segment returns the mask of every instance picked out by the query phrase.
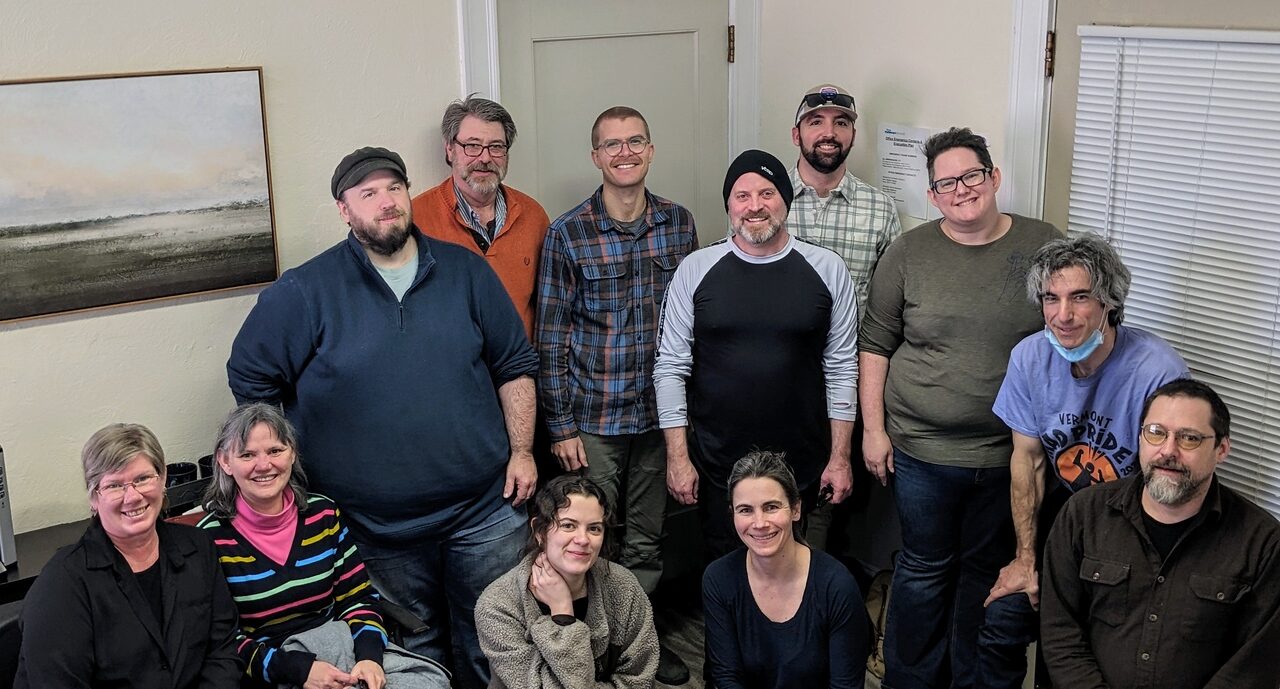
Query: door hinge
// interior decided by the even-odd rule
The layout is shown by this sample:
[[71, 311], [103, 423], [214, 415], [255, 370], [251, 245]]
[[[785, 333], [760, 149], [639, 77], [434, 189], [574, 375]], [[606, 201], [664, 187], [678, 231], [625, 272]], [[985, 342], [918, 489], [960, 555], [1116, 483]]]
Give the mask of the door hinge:
[[735, 26], [730, 24], [727, 28], [728, 45], [727, 54], [727, 63], [735, 63]]
[[1055, 32], [1051, 30], [1047, 32], [1046, 37], [1044, 63], [1044, 74], [1045, 78], [1052, 78], [1054, 74], [1055, 50], [1056, 45]]

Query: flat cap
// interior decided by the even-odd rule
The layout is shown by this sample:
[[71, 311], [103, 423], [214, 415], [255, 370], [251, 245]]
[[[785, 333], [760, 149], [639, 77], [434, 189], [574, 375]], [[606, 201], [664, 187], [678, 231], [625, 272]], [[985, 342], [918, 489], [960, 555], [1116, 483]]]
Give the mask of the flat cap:
[[400, 155], [385, 148], [377, 147], [364, 147], [354, 151], [343, 158], [336, 168], [331, 181], [331, 189], [334, 200], [338, 200], [346, 190], [356, 185], [372, 172], [384, 169], [391, 170], [407, 183], [408, 180], [404, 162]]

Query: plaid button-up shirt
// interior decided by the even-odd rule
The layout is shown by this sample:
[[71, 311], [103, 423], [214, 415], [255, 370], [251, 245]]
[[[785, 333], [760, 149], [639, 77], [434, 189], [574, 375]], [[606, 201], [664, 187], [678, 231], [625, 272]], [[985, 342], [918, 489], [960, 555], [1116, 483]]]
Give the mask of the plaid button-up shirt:
[[803, 182], [797, 168], [790, 169], [790, 178], [795, 192], [786, 227], [793, 234], [815, 242], [839, 254], [848, 267], [855, 286], [859, 313], [864, 314], [870, 278], [880, 257], [892, 241], [901, 234], [901, 226], [894, 202], [890, 197], [847, 172], [839, 185], [832, 190], [825, 199], [819, 197], [815, 189]]
[[554, 221], [547, 232], [541, 259], [536, 336], [540, 358], [539, 395], [552, 440], [559, 441], [575, 437], [579, 430], [601, 435], [637, 434], [657, 428], [657, 414], [652, 379], [658, 324], [663, 296], [679, 262], [698, 246], [693, 218], [688, 209], [646, 191], [646, 212], [632, 231], [622, 230], [605, 212], [601, 186], [592, 197]]

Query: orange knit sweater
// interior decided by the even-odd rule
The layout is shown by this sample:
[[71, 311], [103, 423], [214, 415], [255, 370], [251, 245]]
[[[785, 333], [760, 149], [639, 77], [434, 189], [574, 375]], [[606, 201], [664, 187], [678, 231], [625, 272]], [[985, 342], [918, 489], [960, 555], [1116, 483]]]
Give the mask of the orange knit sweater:
[[473, 237], [469, 226], [458, 211], [452, 175], [443, 183], [415, 197], [411, 203], [414, 224], [426, 235], [460, 245], [484, 257], [497, 274], [513, 302], [524, 324], [526, 332], [532, 342], [536, 300], [536, 283], [542, 246], [549, 224], [549, 218], [539, 203], [531, 197], [505, 185], [501, 188], [506, 194], [507, 212], [504, 224], [486, 253], [482, 252]]

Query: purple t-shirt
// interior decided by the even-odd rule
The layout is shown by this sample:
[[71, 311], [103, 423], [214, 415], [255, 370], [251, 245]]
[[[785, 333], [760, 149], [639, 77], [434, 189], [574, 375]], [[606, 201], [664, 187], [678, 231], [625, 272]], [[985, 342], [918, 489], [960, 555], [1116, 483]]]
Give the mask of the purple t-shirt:
[[1118, 325], [1114, 349], [1100, 367], [1088, 377], [1076, 378], [1071, 375], [1071, 364], [1056, 353], [1042, 331], [1024, 338], [1012, 351], [1006, 375], [992, 409], [1013, 431], [1041, 439], [1049, 468], [1046, 495], [1062, 488], [1073, 493], [1090, 485], [1125, 477], [1140, 471], [1138, 460], [1140, 415], [1145, 398], [1164, 383], [1191, 375], [1184, 361], [1164, 340], [1145, 331]]

